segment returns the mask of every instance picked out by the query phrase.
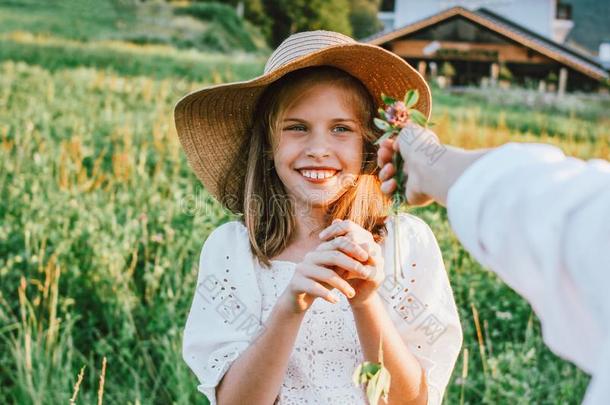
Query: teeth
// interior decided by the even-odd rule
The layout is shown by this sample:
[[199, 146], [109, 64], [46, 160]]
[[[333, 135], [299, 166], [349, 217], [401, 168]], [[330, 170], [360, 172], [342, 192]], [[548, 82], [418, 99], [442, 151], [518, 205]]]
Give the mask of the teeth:
[[336, 171], [332, 170], [301, 170], [301, 174], [305, 177], [316, 179], [320, 179], [327, 178], [331, 177], [335, 175]]

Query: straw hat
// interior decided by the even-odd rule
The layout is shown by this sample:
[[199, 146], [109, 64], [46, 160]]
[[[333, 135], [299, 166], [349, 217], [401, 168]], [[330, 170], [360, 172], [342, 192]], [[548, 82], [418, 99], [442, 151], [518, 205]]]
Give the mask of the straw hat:
[[239, 154], [244, 152], [241, 147], [248, 136], [254, 110], [259, 97], [268, 85], [290, 72], [306, 67], [327, 65], [342, 69], [361, 81], [371, 94], [377, 107], [382, 106], [381, 93], [397, 98], [402, 98], [408, 89], [418, 89], [420, 96], [416, 108], [429, 118], [431, 108], [431, 97], [429, 88], [422, 76], [402, 58], [378, 46], [360, 43], [345, 35], [329, 31], [318, 30], [293, 34], [281, 43], [268, 59], [262, 75], [251, 80], [211, 86], [190, 93], [181, 98], [175, 106], [174, 113], [177, 134], [184, 150], [189, 164], [208, 192], [234, 213], [241, 213], [243, 204], [234, 197], [242, 195], [239, 189], [243, 183], [247, 156], [240, 160], [244, 164], [236, 169], [233, 165]]

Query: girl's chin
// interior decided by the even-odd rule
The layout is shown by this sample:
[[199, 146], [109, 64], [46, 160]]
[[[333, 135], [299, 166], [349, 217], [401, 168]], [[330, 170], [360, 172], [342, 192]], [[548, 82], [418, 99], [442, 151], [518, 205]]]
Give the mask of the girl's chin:
[[299, 199], [301, 204], [314, 208], [323, 208], [327, 207], [336, 201], [340, 197], [341, 193], [341, 189], [336, 189], [331, 191], [324, 190], [324, 192], [320, 191], [316, 191], [301, 193]]
[[328, 200], [322, 201], [310, 200], [305, 202], [307, 205], [313, 208], [327, 208], [331, 205], [334, 200]]

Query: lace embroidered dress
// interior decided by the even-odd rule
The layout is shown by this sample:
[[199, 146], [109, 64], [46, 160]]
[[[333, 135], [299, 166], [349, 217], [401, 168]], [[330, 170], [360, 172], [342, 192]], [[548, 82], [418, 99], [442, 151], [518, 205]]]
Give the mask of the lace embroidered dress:
[[[206, 395], [212, 405], [216, 405], [216, 387], [230, 366], [260, 333], [276, 302], [287, 286], [294, 272], [296, 263], [275, 260], [269, 268], [262, 266], [251, 252], [246, 227], [236, 220], [222, 225], [212, 232], [206, 241], [201, 252], [197, 287], [184, 331], [183, 344], [183, 358], [199, 379], [198, 390]], [[426, 373], [428, 388], [428, 404], [439, 405], [462, 345], [462, 332], [452, 292], [437, 243], [428, 225], [410, 214], [399, 214], [400, 251], [405, 277], [394, 284], [393, 220], [387, 222], [388, 235], [381, 244], [385, 260], [385, 281], [378, 291], [390, 316], [408, 348], [419, 361]], [[352, 373], [363, 358], [355, 323], [347, 298], [340, 291], [332, 290], [340, 300], [336, 305], [317, 298], [305, 315], [292, 351], [283, 383], [275, 403], [283, 405], [302, 404], [367, 404], [364, 389], [353, 385]]]

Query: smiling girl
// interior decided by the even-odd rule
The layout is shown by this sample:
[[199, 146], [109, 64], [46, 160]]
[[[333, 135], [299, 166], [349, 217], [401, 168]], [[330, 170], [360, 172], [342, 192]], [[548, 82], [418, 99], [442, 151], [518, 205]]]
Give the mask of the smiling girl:
[[317, 31], [293, 34], [273, 52], [260, 78], [203, 89], [183, 97], [176, 106], [176, 126], [190, 165], [212, 195], [233, 212], [243, 215], [241, 220], [228, 222], [214, 230], [203, 245], [199, 264], [198, 283], [184, 332], [183, 357], [200, 381], [198, 388], [214, 404], [367, 404], [363, 388], [354, 385], [351, 376], [357, 365], [366, 360], [376, 362], [382, 335], [385, 365], [393, 378], [387, 403], [439, 404], [461, 347], [462, 335], [458, 316], [438, 245], [427, 224], [412, 215], [400, 214], [397, 222], [402, 236], [400, 262], [405, 268], [405, 278], [393, 283], [393, 262], [392, 223], [387, 216], [391, 201], [381, 193], [377, 174], [375, 141], [379, 135], [372, 125], [379, 94], [404, 94], [407, 89], [416, 88], [424, 95], [418, 109], [430, 113], [430, 93], [424, 81], [406, 62], [381, 48], [358, 43], [340, 33]]

